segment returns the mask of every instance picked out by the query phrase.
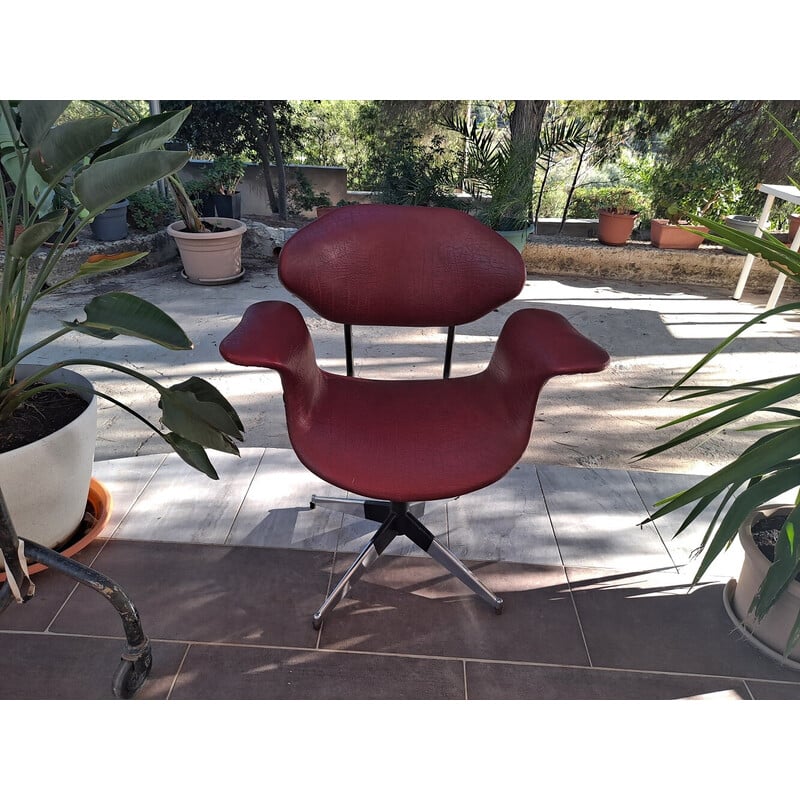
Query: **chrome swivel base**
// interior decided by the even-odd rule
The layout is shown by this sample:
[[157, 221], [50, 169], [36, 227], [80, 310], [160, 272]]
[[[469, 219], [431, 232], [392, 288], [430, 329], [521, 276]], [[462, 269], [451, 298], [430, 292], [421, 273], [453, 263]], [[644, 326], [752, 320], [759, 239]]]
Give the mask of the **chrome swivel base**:
[[435, 537], [417, 518], [414, 513], [423, 513], [424, 503], [415, 504], [368, 500], [357, 500], [312, 496], [310, 508], [326, 507], [341, 511], [349, 515], [361, 517], [381, 523], [379, 528], [348, 569], [313, 617], [313, 628], [318, 631], [326, 615], [347, 593], [350, 587], [379, 557], [393, 539], [400, 535], [406, 536], [482, 599], [491, 605], [499, 615], [503, 610], [503, 600], [494, 594], [448, 549], [436, 541]]

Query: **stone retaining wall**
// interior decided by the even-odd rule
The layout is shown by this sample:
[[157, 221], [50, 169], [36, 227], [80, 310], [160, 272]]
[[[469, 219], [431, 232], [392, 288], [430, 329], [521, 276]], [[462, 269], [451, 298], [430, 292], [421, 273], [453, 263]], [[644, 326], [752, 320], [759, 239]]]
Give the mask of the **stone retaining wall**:
[[[714, 245], [702, 245], [696, 250], [675, 250], [655, 248], [648, 242], [631, 241], [623, 247], [614, 247], [601, 244], [596, 240], [554, 236], [531, 236], [522, 254], [529, 273], [572, 275], [620, 280], [714, 286], [728, 288], [732, 293], [736, 286], [745, 257], [724, 253], [721, 247]], [[760, 258], [755, 260], [746, 287], [748, 291], [770, 292], [777, 276], [776, 271]], [[800, 296], [800, 286], [788, 280], [783, 294], [787, 296]]]

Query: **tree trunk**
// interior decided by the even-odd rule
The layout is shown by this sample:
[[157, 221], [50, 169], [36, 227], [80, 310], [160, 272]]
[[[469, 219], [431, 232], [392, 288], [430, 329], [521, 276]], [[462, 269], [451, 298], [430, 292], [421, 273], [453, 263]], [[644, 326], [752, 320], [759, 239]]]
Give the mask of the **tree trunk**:
[[572, 197], [576, 188], [579, 175], [588, 147], [590, 139], [587, 137], [580, 154], [578, 162], [566, 200], [563, 211], [561, 222], [559, 229], [559, 234], [563, 231]]
[[270, 154], [268, 142], [262, 131], [256, 124], [256, 150], [261, 161], [270, 209], [272, 213], [278, 213], [278, 205], [277, 200], [272, 182], [270, 167]]
[[263, 101], [268, 120], [269, 136], [272, 149], [275, 159], [278, 181], [278, 215], [281, 220], [288, 220], [287, 200], [286, 171], [274, 116], [274, 112], [271, 100]]
[[538, 142], [549, 100], [516, 100], [510, 118], [510, 129], [512, 148], [517, 163], [514, 167], [512, 173], [515, 186], [513, 192], [514, 196], [529, 198], [525, 202], [521, 201], [524, 207], [519, 210], [529, 216], [532, 197], [532, 191], [538, 152]]

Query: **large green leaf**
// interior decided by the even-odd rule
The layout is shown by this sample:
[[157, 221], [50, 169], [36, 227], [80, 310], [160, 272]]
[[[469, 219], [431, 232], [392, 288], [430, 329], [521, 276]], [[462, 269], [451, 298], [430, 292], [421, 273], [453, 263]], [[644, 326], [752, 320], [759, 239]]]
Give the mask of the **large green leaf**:
[[27, 228], [15, 239], [10, 249], [10, 255], [22, 259], [27, 258], [35, 252], [47, 239], [60, 230], [66, 218], [68, 212], [64, 209], [47, 215], [38, 222]]
[[659, 517], [711, 493], [720, 491], [730, 485], [738, 486], [753, 478], [771, 472], [780, 464], [800, 453], [800, 437], [787, 435], [782, 431], [764, 437], [757, 443], [743, 453], [735, 460], [682, 493], [659, 509], [651, 518]]
[[[21, 162], [15, 147], [15, 137], [12, 133], [4, 114], [0, 113], [0, 163], [16, 187], [20, 184]], [[26, 173], [26, 198], [31, 205], [35, 205], [38, 199], [48, 188], [46, 183], [35, 171]]]
[[[674, 437], [664, 444], [650, 449], [636, 456], [637, 460], [651, 456], [707, 433], [748, 415], [766, 408], [785, 399], [795, 397], [800, 393], [800, 374], [775, 387], [751, 394], [735, 403], [726, 403], [728, 408], [715, 416], [696, 425], [684, 432]], [[706, 412], [701, 411], [688, 415], [683, 420]]]
[[170, 444], [178, 455], [189, 465], [208, 476], [210, 479], [218, 480], [218, 475], [203, 447], [192, 441], [186, 439], [173, 431], [162, 435], [165, 440]]
[[151, 303], [133, 295], [121, 292], [113, 292], [93, 298], [85, 307], [86, 320], [63, 323], [74, 330], [108, 339], [107, 333], [127, 335], [147, 340], [169, 349], [192, 349], [192, 343], [180, 326], [167, 314]]
[[110, 254], [94, 254], [81, 264], [76, 274], [80, 277], [87, 276], [114, 271], [138, 262], [143, 258], [148, 255], [147, 251], [139, 252], [127, 251], [122, 253]]
[[135, 192], [179, 170], [188, 160], [189, 156], [188, 152], [160, 151], [131, 154], [93, 163], [76, 177], [74, 185], [74, 192], [89, 213], [93, 217]]
[[37, 147], [53, 126], [64, 111], [69, 105], [71, 101], [55, 100], [32, 100], [30, 101], [20, 101], [19, 106], [19, 112], [21, 119], [21, 127], [20, 131], [26, 145], [30, 148]]
[[227, 431], [232, 435], [241, 440], [241, 436], [235, 431], [244, 431], [244, 426], [235, 409], [222, 394], [219, 390], [206, 380], [193, 375], [188, 379], [169, 388], [175, 390], [193, 393], [199, 400], [215, 404], [222, 408], [234, 424], [235, 430]]
[[736, 536], [739, 529], [753, 509], [786, 491], [800, 485], [800, 464], [767, 477], [744, 490], [733, 502], [720, 523], [715, 534], [707, 548], [698, 570], [695, 582], [699, 579], [711, 563]]
[[192, 392], [172, 389], [161, 389], [160, 405], [163, 411], [162, 418], [163, 425], [185, 438], [202, 446], [234, 454], [238, 453], [237, 447], [231, 440], [231, 436], [242, 439], [235, 423], [224, 409], [215, 403], [198, 399]]
[[93, 161], [105, 160], [123, 155], [153, 150], [160, 147], [167, 141], [172, 140], [191, 110], [191, 106], [182, 110], [147, 117], [137, 123], [127, 126], [121, 130], [114, 140], [99, 148], [96, 152]]
[[48, 184], [53, 185], [63, 178], [76, 163], [93, 152], [110, 136], [112, 129], [112, 121], [110, 117], [94, 117], [64, 123], [51, 129], [36, 148], [31, 148], [31, 158], [34, 168]]

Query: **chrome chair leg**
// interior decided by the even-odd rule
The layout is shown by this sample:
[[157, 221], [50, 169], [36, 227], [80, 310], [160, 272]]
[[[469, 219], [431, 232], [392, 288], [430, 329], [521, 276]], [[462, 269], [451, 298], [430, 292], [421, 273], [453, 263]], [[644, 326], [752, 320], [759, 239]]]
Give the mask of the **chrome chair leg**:
[[363, 549], [357, 558], [348, 569], [318, 610], [314, 614], [312, 619], [313, 629], [319, 630], [326, 614], [337, 605], [340, 600], [346, 596], [352, 582], [356, 581], [380, 556], [371, 540]]
[[393, 527], [398, 515], [390, 509], [386, 518], [371, 539], [348, 569], [318, 610], [313, 616], [312, 623], [315, 630], [319, 630], [326, 614], [346, 595], [352, 583], [359, 579], [362, 574], [375, 562], [391, 541], [398, 535]]
[[451, 551], [434, 539], [431, 543], [427, 551], [429, 555], [482, 599], [494, 607], [496, 614], [503, 613], [503, 600], [490, 591]]
[[365, 516], [369, 519], [382, 519], [380, 527], [313, 616], [313, 628], [318, 631], [325, 616], [347, 593], [350, 587], [378, 558], [396, 536], [403, 535], [407, 537], [471, 590], [481, 599], [493, 607], [497, 615], [503, 612], [503, 600], [492, 592], [447, 548], [436, 540], [434, 536], [411, 512], [411, 505], [404, 503], [391, 503], [380, 501], [359, 501], [313, 496], [312, 503], [330, 503], [330, 507], [341, 508], [352, 502], [361, 504], [358, 509], [364, 508], [375, 516]]

